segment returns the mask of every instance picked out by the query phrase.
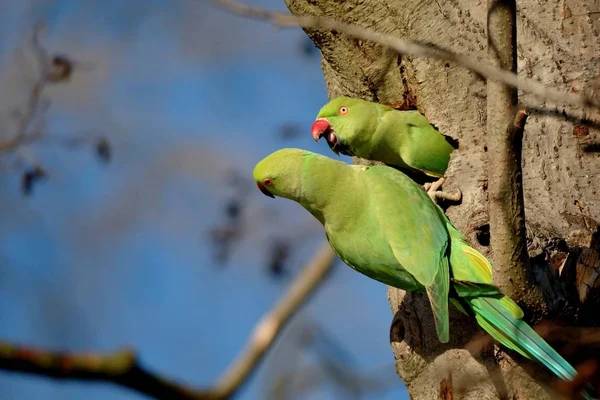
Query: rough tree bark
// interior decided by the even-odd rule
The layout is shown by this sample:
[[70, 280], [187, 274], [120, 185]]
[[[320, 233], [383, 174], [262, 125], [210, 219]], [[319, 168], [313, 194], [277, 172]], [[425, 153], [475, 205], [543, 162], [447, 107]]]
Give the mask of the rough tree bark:
[[[600, 181], [600, 136], [598, 129], [572, 116], [577, 115], [598, 121], [600, 116], [579, 110], [557, 108], [528, 96], [519, 96], [520, 103], [529, 113], [524, 135], [522, 160], [528, 248], [531, 272], [544, 297], [548, 310], [547, 319], [569, 325], [599, 325], [600, 317], [595, 309], [600, 301], [598, 274], [600, 270]], [[341, 34], [307, 29], [307, 33], [321, 51], [323, 73], [330, 97], [349, 95], [396, 106], [415, 105], [444, 133], [458, 140], [461, 146], [453, 155], [447, 174], [446, 188], [460, 187], [464, 194], [462, 204], [448, 208], [447, 213], [453, 222], [469, 239], [472, 245], [487, 255], [489, 243], [486, 124], [486, 82], [475, 74], [445, 62], [400, 56], [379, 46], [348, 38]], [[428, 302], [421, 296], [389, 288], [388, 295], [394, 315], [390, 337], [397, 368], [413, 399], [454, 398], [472, 399], [529, 398], [544, 399], [552, 396], [552, 383], [545, 371], [515, 355], [498, 349], [477, 351], [481, 331], [474, 322], [454, 311], [451, 315], [451, 342], [444, 346], [437, 341]], [[544, 0], [524, 0], [517, 3], [518, 73], [560, 89], [595, 94], [600, 93], [600, 33], [600, 3], [596, 0], [548, 2]], [[486, 30], [486, 1], [449, 0], [445, 2], [412, 0], [390, 2], [385, 0], [285, 0], [289, 8], [295, 15], [322, 15], [401, 37], [423, 41], [488, 60]], [[566, 354], [575, 364], [580, 354]]]

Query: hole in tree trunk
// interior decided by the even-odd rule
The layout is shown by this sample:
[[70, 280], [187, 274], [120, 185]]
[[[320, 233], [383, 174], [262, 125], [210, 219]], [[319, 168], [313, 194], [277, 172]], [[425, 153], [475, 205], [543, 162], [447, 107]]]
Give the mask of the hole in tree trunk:
[[399, 311], [394, 315], [390, 328], [390, 343], [398, 343], [404, 341], [405, 331], [405, 327]]
[[445, 139], [454, 149], [458, 149], [459, 147], [459, 142], [458, 140], [446, 135], [443, 135]]
[[476, 238], [478, 242], [481, 246], [486, 246], [487, 248], [490, 244], [490, 229], [489, 224], [485, 224], [476, 228], [475, 233], [476, 231]]

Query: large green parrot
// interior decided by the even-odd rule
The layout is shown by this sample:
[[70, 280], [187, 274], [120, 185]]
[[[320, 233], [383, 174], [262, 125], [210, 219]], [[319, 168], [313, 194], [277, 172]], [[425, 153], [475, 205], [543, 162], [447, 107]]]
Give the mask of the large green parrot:
[[339, 257], [350, 267], [371, 278], [400, 289], [427, 293], [432, 308], [439, 340], [446, 343], [449, 339], [449, 324], [448, 305], [450, 301], [461, 311], [476, 318], [478, 324], [498, 342], [528, 358], [536, 359], [563, 380], [573, 380], [577, 371], [522, 320], [522, 310], [508, 297], [503, 295], [492, 282], [492, 267], [486, 258], [467, 244], [464, 237], [450, 222], [439, 207], [432, 202], [422, 187], [398, 170], [385, 166], [370, 166], [350, 165], [311, 152], [298, 149], [283, 149], [270, 154], [256, 165], [253, 175], [259, 189], [266, 195], [272, 197], [278, 196], [298, 202], [323, 224], [329, 243]]
[[322, 136], [326, 139], [329, 146], [334, 152], [349, 155], [355, 155], [365, 159], [378, 161], [410, 171], [420, 171], [429, 176], [438, 178], [442, 177], [447, 168], [451, 153], [454, 149], [453, 140], [443, 135], [417, 110], [400, 111], [384, 105], [354, 98], [338, 97], [322, 107], [311, 129], [311, 135], [317, 142]]

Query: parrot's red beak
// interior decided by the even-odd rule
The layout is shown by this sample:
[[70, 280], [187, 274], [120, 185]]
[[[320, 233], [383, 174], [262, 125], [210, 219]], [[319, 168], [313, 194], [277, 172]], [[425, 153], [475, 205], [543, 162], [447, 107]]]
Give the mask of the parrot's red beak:
[[331, 127], [330, 123], [325, 119], [323, 118], [318, 118], [313, 124], [311, 130], [311, 134], [313, 138], [317, 143], [321, 137], [325, 135], [330, 131]]
[[276, 197], [271, 193], [268, 190], [264, 185], [259, 182], [256, 182], [257, 186], [262, 193], [269, 197], [274, 198]]

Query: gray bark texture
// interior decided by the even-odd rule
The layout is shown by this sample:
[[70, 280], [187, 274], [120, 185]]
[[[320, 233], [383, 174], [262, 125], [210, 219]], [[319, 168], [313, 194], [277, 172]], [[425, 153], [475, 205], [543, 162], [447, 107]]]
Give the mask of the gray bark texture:
[[[582, 119], [600, 120], [597, 112], [561, 108], [519, 92], [519, 106], [527, 110], [529, 117], [525, 126], [521, 161], [529, 260], [527, 274], [542, 293], [545, 301], [544, 314], [539, 315], [539, 304], [528, 304], [527, 296], [517, 296], [532, 325], [544, 320], [547, 340], [575, 365], [587, 359], [591, 348], [577, 345], [586, 341], [577, 326], [595, 326], [600, 324], [598, 308], [600, 301], [600, 230], [600, 134], [598, 128]], [[447, 208], [447, 215], [479, 251], [490, 257], [489, 246], [488, 160], [486, 134], [488, 106], [486, 81], [475, 74], [446, 62], [398, 55], [375, 44], [349, 38], [338, 32], [305, 30], [321, 52], [324, 77], [331, 98], [342, 95], [357, 97], [398, 107], [415, 106], [444, 134], [459, 140], [460, 148], [454, 152], [446, 176], [446, 189], [460, 188], [464, 194], [462, 204]], [[438, 343], [428, 302], [423, 296], [389, 288], [388, 295], [394, 317], [389, 336], [398, 371], [413, 399], [535, 399], [556, 398], [557, 382], [536, 363], [493, 346], [474, 321], [455, 310], [451, 311], [451, 341], [447, 344]], [[519, 74], [560, 89], [600, 96], [600, 2], [596, 0], [525, 0], [517, 2], [517, 64]], [[326, 16], [396, 36], [430, 43], [489, 62], [487, 46], [487, 1], [446, 0], [412, 0], [398, 1], [376, 0], [285, 0], [292, 14]]]

